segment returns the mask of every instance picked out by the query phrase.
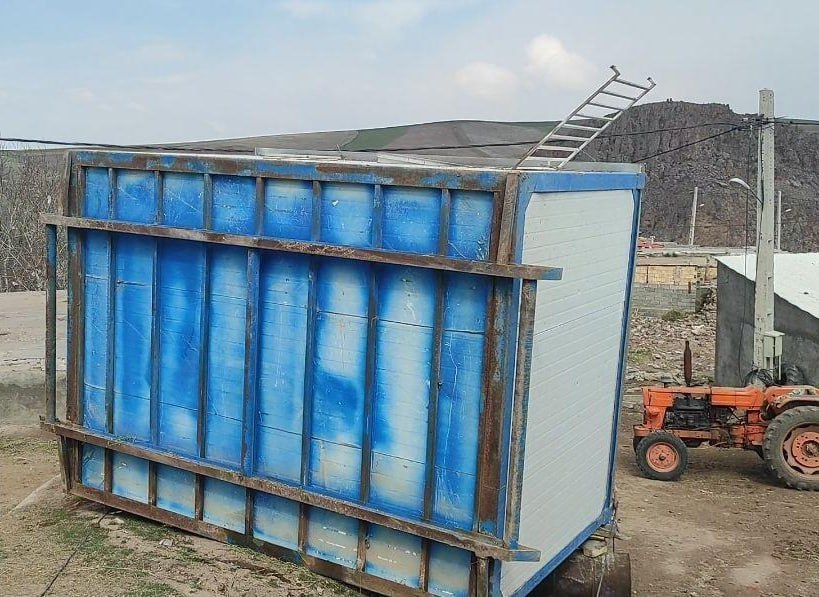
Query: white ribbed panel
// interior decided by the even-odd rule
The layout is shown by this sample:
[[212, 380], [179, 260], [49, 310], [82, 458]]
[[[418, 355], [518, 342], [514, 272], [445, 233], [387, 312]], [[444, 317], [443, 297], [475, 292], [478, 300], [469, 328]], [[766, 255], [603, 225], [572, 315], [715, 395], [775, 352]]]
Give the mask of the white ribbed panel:
[[563, 266], [563, 279], [558, 282], [540, 282], [538, 289], [529, 404], [519, 543], [542, 550], [542, 561], [535, 563], [503, 563], [501, 581], [503, 594], [512, 594], [565, 547], [602, 513], [605, 503], [617, 383], [620, 372], [619, 356], [623, 334], [624, 308], [629, 269], [634, 204], [631, 190], [542, 193], [533, 194], [525, 219], [522, 263]]

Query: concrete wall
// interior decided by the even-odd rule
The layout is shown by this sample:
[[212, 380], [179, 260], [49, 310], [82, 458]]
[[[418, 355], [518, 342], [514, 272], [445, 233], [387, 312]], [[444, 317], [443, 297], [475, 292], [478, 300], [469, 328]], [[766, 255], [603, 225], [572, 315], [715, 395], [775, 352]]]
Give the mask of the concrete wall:
[[693, 313], [700, 308], [704, 297], [711, 292], [711, 288], [696, 286], [672, 286], [661, 284], [654, 284], [634, 283], [632, 290], [632, 308], [649, 315], [660, 316], [669, 311], [674, 310], [686, 313]]
[[[717, 319], [715, 379], [717, 385], [734, 386], [741, 385], [745, 375], [752, 367], [753, 337], [754, 284], [738, 273], [720, 263], [718, 270]], [[786, 334], [783, 344], [783, 362], [799, 365], [805, 373], [808, 383], [819, 384], [819, 319], [776, 297], [775, 304], [775, 329]]]

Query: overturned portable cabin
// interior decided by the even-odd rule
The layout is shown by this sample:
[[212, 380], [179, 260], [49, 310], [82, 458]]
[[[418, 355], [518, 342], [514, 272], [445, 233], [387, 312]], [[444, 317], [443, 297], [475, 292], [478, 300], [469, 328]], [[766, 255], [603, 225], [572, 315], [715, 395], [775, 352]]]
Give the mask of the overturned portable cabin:
[[[86, 151], [72, 153], [68, 191], [60, 214], [43, 216], [49, 235], [48, 414], [45, 426], [60, 436], [63, 477], [70, 493], [217, 539], [246, 545], [299, 562], [320, 573], [381, 593], [526, 594], [612, 515], [612, 476], [642, 175], [636, 166], [586, 165], [584, 171], [517, 170], [502, 161], [448, 158], [448, 163], [380, 163], [371, 156], [275, 158]], [[68, 228], [69, 302], [68, 393], [66, 421], [56, 420], [54, 406], [54, 295], [57, 227]]]

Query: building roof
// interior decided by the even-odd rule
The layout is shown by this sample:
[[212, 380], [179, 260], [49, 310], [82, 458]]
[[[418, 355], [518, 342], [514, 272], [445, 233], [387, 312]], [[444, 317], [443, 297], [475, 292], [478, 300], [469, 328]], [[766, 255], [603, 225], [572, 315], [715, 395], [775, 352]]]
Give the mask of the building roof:
[[[779, 253], [774, 256], [774, 279], [775, 295], [800, 309], [813, 315], [819, 317], [819, 253]], [[750, 280], [755, 281], [756, 265], [756, 254], [740, 255], [723, 256], [716, 258], [720, 263]]]

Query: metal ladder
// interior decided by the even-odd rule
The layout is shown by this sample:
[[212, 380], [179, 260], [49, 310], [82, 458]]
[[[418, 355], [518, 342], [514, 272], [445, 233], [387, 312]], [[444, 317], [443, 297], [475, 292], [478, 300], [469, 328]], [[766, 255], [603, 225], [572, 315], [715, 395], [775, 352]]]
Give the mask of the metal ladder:
[[[541, 168], [545, 165], [550, 168], [561, 169], [605, 130], [627, 110], [655, 87], [656, 83], [648, 76], [648, 85], [628, 81], [620, 78], [620, 72], [613, 64], [611, 68], [614, 74], [536, 144], [527, 153], [516, 165], [514, 169]], [[549, 155], [543, 155], [539, 153], [544, 152]]]

